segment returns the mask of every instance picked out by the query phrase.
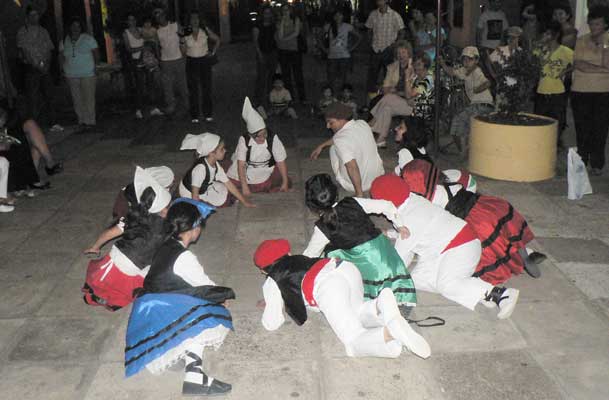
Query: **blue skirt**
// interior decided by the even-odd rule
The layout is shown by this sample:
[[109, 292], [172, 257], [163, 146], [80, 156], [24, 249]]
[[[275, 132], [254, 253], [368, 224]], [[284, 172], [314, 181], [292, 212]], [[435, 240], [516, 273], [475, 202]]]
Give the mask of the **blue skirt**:
[[161, 373], [182, 358], [191, 344], [196, 344], [218, 348], [222, 343], [228, 332], [233, 329], [231, 314], [225, 307], [199, 298], [183, 294], [156, 293], [144, 295], [136, 299], [133, 305], [127, 329], [125, 355], [125, 373], [127, 377], [134, 375], [144, 368], [155, 374]]

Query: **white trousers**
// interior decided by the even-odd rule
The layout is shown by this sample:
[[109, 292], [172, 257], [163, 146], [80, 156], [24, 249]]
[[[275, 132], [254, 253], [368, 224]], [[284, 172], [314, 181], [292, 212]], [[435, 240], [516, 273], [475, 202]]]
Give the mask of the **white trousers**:
[[[219, 207], [225, 204], [227, 197], [229, 193], [227, 187], [223, 183], [218, 181], [215, 181], [210, 184], [205, 192], [199, 194], [199, 199], [215, 207]], [[192, 194], [180, 181], [179, 189], [179, 193], [181, 197], [192, 198]]]
[[9, 161], [4, 157], [0, 157], [0, 198], [6, 198], [7, 196], [8, 175], [9, 173]]
[[[473, 311], [478, 302], [484, 298], [486, 293], [492, 291], [493, 285], [478, 278], [472, 277], [481, 255], [481, 242], [477, 239], [446, 251], [435, 257], [424, 257], [419, 259], [411, 274], [416, 290], [426, 291], [439, 294]], [[404, 260], [407, 255], [399, 254]], [[399, 253], [400, 246], [395, 246]]]
[[383, 320], [377, 310], [376, 300], [364, 301], [364, 292], [361, 274], [355, 265], [343, 261], [339, 267], [326, 273], [322, 271], [316, 278], [313, 291], [313, 296], [332, 329], [344, 345], [348, 356], [353, 357], [364, 357], [369, 356], [376, 357], [397, 358], [401, 353], [402, 347], [401, 343], [395, 340], [385, 343]]

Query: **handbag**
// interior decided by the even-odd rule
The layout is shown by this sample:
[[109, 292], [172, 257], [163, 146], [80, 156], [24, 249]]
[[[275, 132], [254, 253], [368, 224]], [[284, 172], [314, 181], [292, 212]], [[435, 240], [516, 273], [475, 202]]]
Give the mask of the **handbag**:
[[572, 200], [581, 199], [586, 194], [592, 194], [592, 189], [587, 172], [585, 164], [577, 152], [575, 147], [570, 147], [567, 156], [567, 167], [568, 189], [568, 199]]

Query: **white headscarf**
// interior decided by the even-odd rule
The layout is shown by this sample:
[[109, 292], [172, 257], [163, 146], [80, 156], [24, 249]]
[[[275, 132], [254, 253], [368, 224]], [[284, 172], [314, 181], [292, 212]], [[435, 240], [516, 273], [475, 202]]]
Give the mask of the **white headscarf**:
[[134, 180], [134, 187], [137, 200], [139, 204], [142, 195], [146, 188], [151, 187], [155, 194], [155, 198], [148, 211], [151, 213], [157, 213], [169, 205], [171, 198], [171, 194], [145, 170], [137, 165]]
[[157, 166], [153, 167], [149, 167], [144, 170], [153, 177], [159, 184], [165, 188], [167, 188], [173, 183], [174, 179], [174, 173], [169, 167], [165, 166]]
[[219, 144], [221, 140], [220, 136], [208, 132], [201, 134], [197, 135], [189, 134], [186, 135], [181, 144], [180, 150], [196, 150], [200, 156], [207, 156], [211, 152], [216, 149]]
[[252, 134], [266, 128], [266, 125], [262, 117], [253, 107], [248, 97], [246, 97], [243, 104], [242, 117], [246, 123], [248, 132]]

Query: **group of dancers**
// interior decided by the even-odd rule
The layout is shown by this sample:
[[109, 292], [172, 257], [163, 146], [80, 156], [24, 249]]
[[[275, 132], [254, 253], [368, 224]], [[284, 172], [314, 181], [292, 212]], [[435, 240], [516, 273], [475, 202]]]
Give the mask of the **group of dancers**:
[[[408, 314], [417, 303], [417, 290], [435, 292], [473, 311], [478, 304], [496, 309], [499, 320], [511, 317], [520, 293], [501, 284], [526, 269], [532, 276], [539, 277], [538, 263], [546, 257], [539, 253], [528, 254], [526, 245], [534, 237], [524, 218], [504, 199], [476, 194], [475, 179], [463, 171], [439, 171], [417, 139], [416, 121], [408, 119], [399, 125], [396, 132], [404, 141], [395, 173], [377, 176], [370, 185], [370, 197], [339, 197], [339, 188], [329, 174], [314, 175], [305, 182], [305, 204], [318, 217], [308, 245], [301, 255], [293, 254], [288, 240], [275, 238], [261, 241], [253, 256], [253, 263], [265, 276], [262, 324], [266, 330], [277, 330], [285, 321], [284, 311], [298, 326], [306, 323], [308, 311], [321, 312], [345, 348], [348, 357], [398, 357], [404, 348], [425, 360], [432, 354], [430, 344], [409, 325]], [[248, 205], [249, 192], [291, 190], [285, 162], [286, 152], [277, 135], [270, 135], [261, 118], [246, 99], [242, 115], [249, 133], [241, 138], [233, 159], [235, 180], [223, 172], [224, 144], [219, 136], [209, 133], [186, 136], [181, 147], [197, 151], [195, 162], [178, 184], [179, 198], [172, 197], [174, 174], [169, 167], [136, 168], [133, 181], [121, 190], [113, 210], [115, 221], [86, 252], [100, 255], [103, 244], [117, 238], [107, 254], [89, 263], [83, 291], [85, 302], [115, 311], [132, 303], [126, 336], [125, 359], [126, 377], [145, 369], [157, 375], [179, 362], [184, 362], [183, 395], [219, 395], [231, 391], [231, 385], [207, 375], [203, 368], [205, 347], [219, 347], [233, 326], [228, 303], [236, 297], [232, 289], [214, 284], [189, 246], [198, 240], [208, 217], [220, 207], [232, 204], [231, 196]], [[374, 213], [384, 216], [394, 227], [383, 233], [370, 218]]]

